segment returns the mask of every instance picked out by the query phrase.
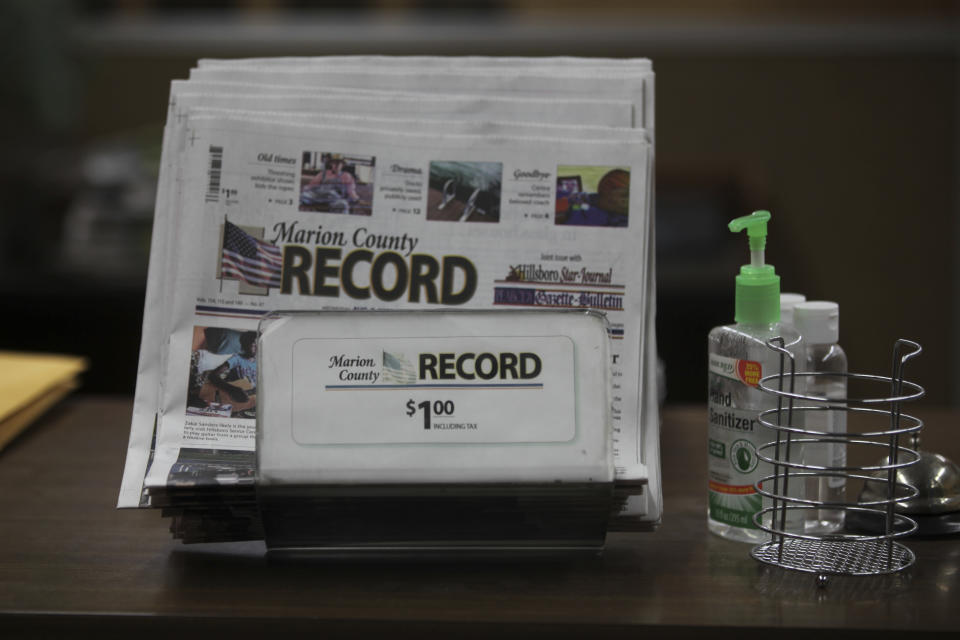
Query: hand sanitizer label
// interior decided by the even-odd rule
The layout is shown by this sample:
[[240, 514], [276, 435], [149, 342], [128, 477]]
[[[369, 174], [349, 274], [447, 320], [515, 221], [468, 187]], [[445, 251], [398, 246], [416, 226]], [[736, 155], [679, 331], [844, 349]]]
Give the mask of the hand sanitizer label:
[[756, 387], [763, 375], [761, 362], [738, 359], [715, 354], [709, 354], [709, 372], [716, 375], [738, 381], [749, 386]]
[[[762, 499], [754, 487], [755, 483], [770, 472], [768, 464], [761, 464], [756, 450], [771, 438], [759, 422], [757, 409], [738, 409], [735, 397], [747, 393], [760, 393], [747, 386], [730, 382], [726, 377], [712, 373], [710, 377], [708, 445], [708, 502], [710, 518], [716, 521], [743, 528], [757, 528], [752, 518], [761, 509]], [[720, 356], [711, 355], [711, 362]]]

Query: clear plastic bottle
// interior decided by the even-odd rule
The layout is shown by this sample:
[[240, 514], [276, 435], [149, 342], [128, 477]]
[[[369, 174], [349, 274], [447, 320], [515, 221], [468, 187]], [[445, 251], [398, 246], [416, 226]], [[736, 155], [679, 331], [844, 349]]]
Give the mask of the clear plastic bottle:
[[[780, 336], [795, 349], [800, 336], [797, 332], [778, 323], [760, 324], [738, 324], [715, 327], [709, 334], [708, 349], [710, 355], [709, 400], [708, 480], [709, 484], [708, 524], [710, 531], [726, 538], [755, 543], [769, 539], [769, 535], [753, 525], [753, 515], [763, 507], [770, 506], [752, 488], [757, 481], [773, 472], [771, 466], [756, 459], [756, 449], [775, 438], [774, 433], [758, 423], [757, 416], [762, 411], [776, 407], [776, 398], [757, 389], [755, 380], [779, 370], [779, 354], [767, 347], [767, 340]], [[730, 369], [748, 372], [745, 379], [733, 380], [717, 371]], [[788, 530], [797, 531], [796, 516], [788, 521]], [[798, 496], [800, 487], [794, 486], [789, 494]], [[792, 460], [799, 454], [795, 451]]]
[[780, 293], [780, 323], [794, 328], [793, 315], [793, 311], [796, 305], [807, 300], [805, 295], [797, 293]]
[[[793, 322], [804, 337], [805, 347], [805, 371], [835, 374], [845, 374], [848, 370], [847, 356], [838, 343], [839, 333], [839, 307], [837, 303], [825, 301], [810, 301], [795, 305]], [[846, 478], [825, 475], [818, 478], [811, 478], [806, 485], [807, 496], [818, 501], [830, 503], [845, 503]], [[838, 471], [846, 466], [846, 445], [834, 443], [806, 445], [806, 463]], [[805, 394], [832, 400], [841, 400], [847, 396], [846, 378], [842, 375], [806, 377]], [[846, 412], [842, 410], [804, 412], [804, 428], [825, 434], [846, 433]], [[807, 534], [822, 534], [838, 532], [843, 528], [845, 512], [841, 509], [822, 508], [811, 511], [812, 516], [806, 519], [804, 529]]]
[[[769, 212], [759, 211], [730, 222], [731, 231], [747, 230], [751, 249], [751, 264], [743, 266], [736, 280], [736, 301], [735, 324], [713, 328], [708, 337], [708, 529], [724, 538], [755, 543], [770, 537], [754, 524], [754, 515], [766, 504], [754, 488], [755, 482], [772, 473], [770, 465], [759, 461], [756, 449], [775, 438], [774, 433], [759, 424], [758, 416], [761, 411], [776, 407], [776, 398], [760, 391], [756, 386], [760, 379], [779, 370], [779, 354], [767, 346], [767, 341], [780, 336], [799, 359], [802, 354], [802, 342], [796, 330], [780, 324], [779, 278], [771, 265], [764, 264], [764, 249]], [[787, 531], [796, 532], [803, 522], [792, 512], [787, 524]], [[789, 495], [797, 495], [803, 487], [793, 487]]]

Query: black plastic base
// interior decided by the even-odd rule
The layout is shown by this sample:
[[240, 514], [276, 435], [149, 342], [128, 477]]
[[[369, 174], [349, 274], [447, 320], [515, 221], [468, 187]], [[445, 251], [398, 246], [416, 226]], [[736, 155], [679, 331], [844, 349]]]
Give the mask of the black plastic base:
[[574, 484], [418, 485], [257, 488], [267, 547], [273, 553], [368, 556], [408, 555], [465, 557], [471, 555], [563, 555], [582, 552], [594, 554], [602, 550], [613, 501], [613, 483]]

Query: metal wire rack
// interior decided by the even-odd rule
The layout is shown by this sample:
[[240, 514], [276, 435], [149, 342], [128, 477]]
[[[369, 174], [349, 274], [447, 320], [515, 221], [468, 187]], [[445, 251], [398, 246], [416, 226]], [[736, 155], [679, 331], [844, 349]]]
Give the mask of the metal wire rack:
[[[764, 508], [754, 516], [755, 525], [771, 535], [769, 541], [755, 546], [750, 554], [761, 563], [816, 574], [823, 585], [831, 575], [865, 576], [895, 573], [913, 565], [916, 556], [897, 540], [916, 531], [916, 521], [893, 510], [898, 502], [917, 496], [918, 489], [896, 480], [897, 471], [920, 460], [917, 451], [901, 445], [899, 437], [920, 432], [922, 421], [901, 411], [902, 403], [918, 399], [925, 393], [922, 387], [904, 379], [904, 364], [922, 351], [919, 343], [901, 339], [894, 344], [891, 376], [850, 373], [797, 372], [793, 353], [786, 348], [782, 338], [773, 338], [767, 345], [780, 354], [780, 372], [760, 379], [759, 390], [777, 396], [777, 408], [760, 412], [759, 422], [777, 437], [757, 450], [759, 459], [771, 465], [773, 472], [756, 483], [756, 491], [764, 497]], [[804, 495], [799, 488], [821, 479], [882, 484], [885, 489], [874, 492], [882, 498], [827, 501]], [[848, 465], [842, 455], [843, 465], [811, 463], [802, 452], [823, 446], [844, 447], [848, 454], [855, 448], [884, 459], [873, 465]], [[806, 534], [802, 524], [821, 508], [843, 513], [846, 523], [852, 518], [870, 524], [867, 534], [846, 526], [828, 533]], [[830, 377], [868, 389], [865, 395], [830, 398], [803, 392], [817, 377]], [[868, 427], [840, 432], [820, 428], [819, 411], [828, 415], [842, 412]], [[872, 387], [883, 387], [887, 392], [874, 395]]]

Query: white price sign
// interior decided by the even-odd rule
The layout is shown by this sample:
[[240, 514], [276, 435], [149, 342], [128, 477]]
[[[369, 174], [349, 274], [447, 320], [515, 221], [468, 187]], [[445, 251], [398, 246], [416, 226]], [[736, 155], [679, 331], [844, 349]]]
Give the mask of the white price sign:
[[301, 339], [292, 352], [292, 438], [301, 445], [486, 444], [571, 442], [577, 435], [574, 345], [569, 336], [521, 337], [488, 337], [321, 339]]

